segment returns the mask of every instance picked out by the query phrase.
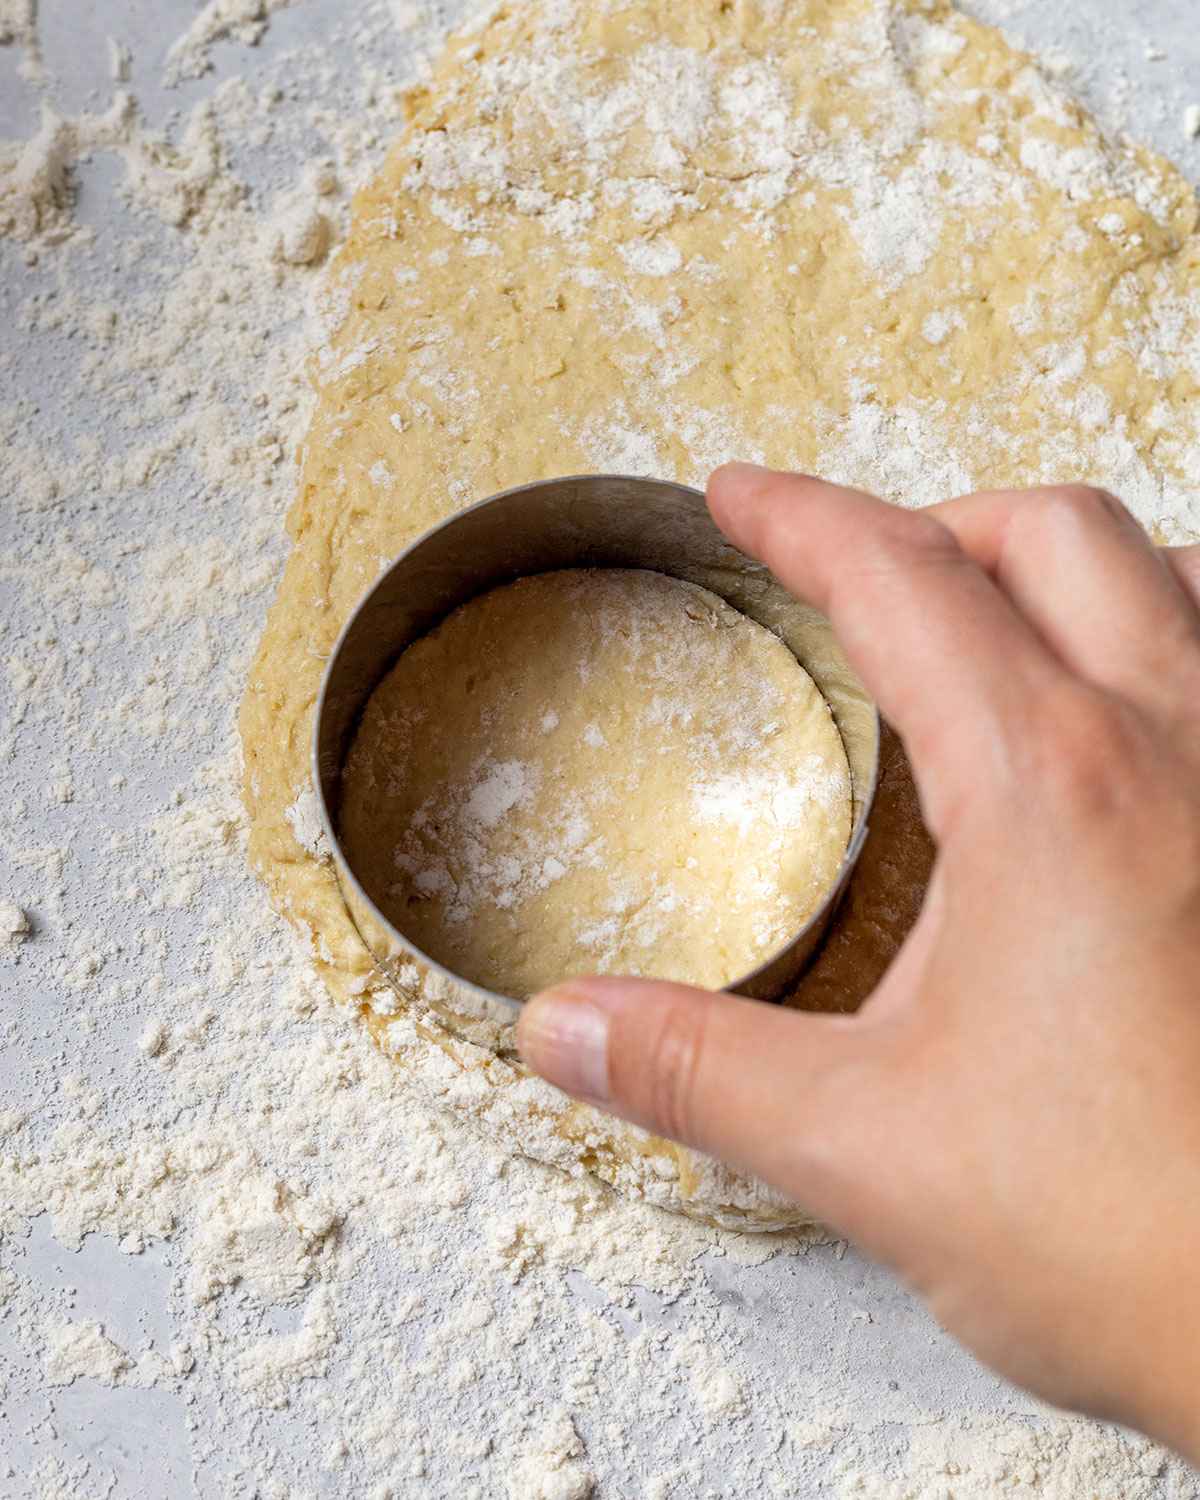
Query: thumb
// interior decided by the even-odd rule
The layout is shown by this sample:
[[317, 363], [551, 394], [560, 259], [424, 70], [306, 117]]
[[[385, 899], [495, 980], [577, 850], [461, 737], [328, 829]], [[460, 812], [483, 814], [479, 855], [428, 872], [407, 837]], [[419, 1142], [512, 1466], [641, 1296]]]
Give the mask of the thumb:
[[652, 1132], [687, 1144], [758, 1175], [819, 1213], [829, 1132], [819, 1124], [829, 1119], [831, 1091], [841, 1092], [857, 1051], [849, 1034], [854, 1018], [798, 1013], [723, 993], [712, 993], [672, 983], [616, 978], [586, 978], [569, 981], [526, 1002], [518, 1026], [518, 1043], [523, 1059], [536, 1072], [566, 1092], [608, 1110]]

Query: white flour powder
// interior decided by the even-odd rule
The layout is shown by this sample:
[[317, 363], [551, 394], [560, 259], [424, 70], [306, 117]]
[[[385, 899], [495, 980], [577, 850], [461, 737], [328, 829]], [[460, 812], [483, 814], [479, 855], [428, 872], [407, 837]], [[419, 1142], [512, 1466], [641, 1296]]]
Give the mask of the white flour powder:
[[[1196, 1493], [1186, 1471], [1138, 1438], [1042, 1412], [974, 1371], [907, 1302], [853, 1257], [813, 1242], [740, 1240], [614, 1198], [496, 1151], [430, 1103], [446, 1085], [432, 1072], [403, 1089], [362, 1028], [334, 1010], [245, 871], [232, 717], [282, 547], [280, 519], [303, 426], [310, 278], [342, 228], [347, 191], [402, 124], [398, 90], [445, 19], [403, 4], [325, 5], [319, 43], [236, 55], [237, 77], [206, 81], [215, 45], [261, 41], [278, 0], [208, 0], [178, 40], [134, 45], [113, 71], [124, 78], [200, 79], [152, 129], [134, 92], [97, 56], [96, 99], [84, 113], [48, 80], [22, 139], [0, 146], [0, 1495], [513, 1496], [513, 1500], [706, 1494], [1160, 1498]], [[864, 398], [835, 457], [847, 478], [884, 461], [939, 489], [955, 488], [955, 461], [932, 446], [917, 413], [884, 413]], [[611, 104], [660, 132], [665, 171], [717, 108], [703, 71], [664, 48], [649, 61], [644, 89]], [[922, 253], [920, 179], [858, 212], [864, 250], [910, 275]], [[39, 36], [33, 0], [0, 0], [0, 62], [35, 81], [64, 37]], [[647, 183], [636, 201], [647, 235], [629, 271], [655, 285], [676, 270], [675, 252], [652, 237], [680, 205], [663, 182]], [[747, 202], [777, 193], [783, 165], [754, 130], [774, 105], [765, 82], [748, 77], [747, 150], [755, 157]], [[593, 434], [597, 459], [654, 468], [628, 413]], [[701, 463], [731, 441], [713, 417], [679, 413], [680, 432]], [[498, 767], [478, 791], [482, 819], [521, 793], [520, 768]], [[299, 843], [319, 854], [324, 841], [310, 793], [288, 815]], [[425, 166], [487, 178], [495, 162], [484, 142], [470, 159]], [[585, 202], [545, 204], [567, 237], [590, 212]], [[537, 79], [496, 75], [496, 88], [552, 86], [553, 56]], [[436, 359], [414, 362], [411, 387], [446, 378]], [[611, 120], [581, 115], [583, 137], [602, 143]], [[954, 1410], [957, 1388], [973, 1391], [975, 1416]], [[738, 817], [718, 783], [713, 815]], [[870, 1281], [873, 1322], [853, 1316]]]
[[15, 957], [30, 933], [30, 924], [27, 914], [12, 902], [0, 902], [0, 956]]
[[198, 77], [211, 67], [210, 50], [214, 43], [230, 38], [251, 46], [257, 44], [266, 30], [270, 15], [290, 4], [292, 0], [206, 0], [192, 24], [169, 48], [167, 54], [167, 79], [173, 82], [189, 77]]

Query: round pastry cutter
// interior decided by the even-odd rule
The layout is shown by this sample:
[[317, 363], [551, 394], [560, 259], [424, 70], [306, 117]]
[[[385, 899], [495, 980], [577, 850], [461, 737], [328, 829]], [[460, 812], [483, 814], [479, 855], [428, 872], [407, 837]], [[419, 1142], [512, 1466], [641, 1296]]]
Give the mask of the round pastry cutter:
[[399, 971], [415, 959], [447, 980], [438, 1009], [453, 1023], [512, 1022], [522, 1000], [482, 988], [447, 969], [415, 945], [370, 899], [347, 860], [337, 832], [342, 765], [362, 711], [373, 690], [405, 649], [469, 599], [524, 575], [585, 566], [652, 569], [703, 586], [779, 636], [813, 678], [829, 704], [844, 744], [852, 778], [853, 815], [850, 841], [835, 884], [801, 929], [763, 964], [725, 987], [732, 993], [775, 1000], [795, 982], [821, 942], [864, 843], [878, 769], [879, 723], [876, 708], [848, 663], [825, 616], [791, 596], [766, 567], [735, 549], [718, 530], [699, 491], [672, 482], [611, 475], [585, 475], [535, 482], [497, 494], [451, 517], [422, 536], [380, 576], [348, 620], [327, 664], [315, 718], [313, 779], [347, 907], [382, 974], [400, 990]]

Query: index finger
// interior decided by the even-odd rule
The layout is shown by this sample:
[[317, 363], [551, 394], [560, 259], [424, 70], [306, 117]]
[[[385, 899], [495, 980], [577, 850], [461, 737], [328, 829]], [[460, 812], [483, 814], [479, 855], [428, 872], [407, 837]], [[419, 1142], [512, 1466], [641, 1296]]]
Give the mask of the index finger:
[[708, 504], [716, 522], [737, 546], [766, 563], [787, 587], [828, 615], [848, 658], [908, 748], [931, 829], [937, 837], [956, 807], [989, 776], [1009, 780], [1021, 762], [1014, 750], [1042, 696], [1065, 685], [1067, 674], [996, 585], [964, 551], [948, 528], [929, 516], [904, 510], [869, 495], [812, 478], [734, 464], [718, 469], [708, 481]]

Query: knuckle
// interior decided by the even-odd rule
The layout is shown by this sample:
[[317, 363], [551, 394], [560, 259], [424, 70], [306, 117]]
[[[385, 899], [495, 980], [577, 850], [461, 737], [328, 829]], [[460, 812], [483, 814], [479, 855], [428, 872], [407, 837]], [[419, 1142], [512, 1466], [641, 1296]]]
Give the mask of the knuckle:
[[852, 605], [870, 597], [878, 609], [919, 607], [913, 591], [957, 568], [974, 566], [949, 528], [932, 515], [895, 507], [889, 515], [880, 518], [856, 538], [852, 556], [847, 556], [831, 580], [826, 613], [849, 620], [858, 615], [863, 631], [871, 628]]
[[643, 1103], [647, 1115], [664, 1135], [680, 1141], [694, 1141], [696, 1137], [698, 1102], [701, 1091], [699, 1083], [705, 1054], [705, 1042], [713, 1000], [703, 1002], [676, 1003], [666, 1006], [648, 1038], [648, 1049], [643, 1062], [646, 1093]]
[[912, 512], [896, 511], [896, 523], [888, 529], [886, 543], [888, 550], [902, 557], [910, 557], [916, 559], [957, 557], [962, 555], [958, 541], [946, 525], [933, 516], [919, 511]]
[[1058, 516], [1067, 515], [1080, 522], [1091, 523], [1098, 519], [1115, 520], [1125, 525], [1133, 524], [1130, 513], [1121, 501], [1107, 489], [1089, 485], [1073, 483], [1049, 486], [1033, 493], [1041, 498], [1040, 510], [1044, 516]]
[[1143, 735], [1132, 712], [1098, 692], [1081, 691], [1053, 700], [1035, 720], [1030, 750], [1035, 774], [1041, 784], [1048, 787], [1060, 809], [1090, 820], [1110, 820], [1135, 809], [1145, 780], [1140, 771], [1144, 763]]
[[847, 586], [855, 585], [865, 575], [874, 578], [908, 575], [930, 567], [940, 567], [965, 561], [965, 555], [953, 533], [934, 517], [915, 512], [898, 511], [888, 525], [879, 527], [862, 540], [857, 550], [856, 566]]
[[1050, 816], [1075, 850], [1086, 849], [1103, 854], [1106, 868], [1123, 889], [1137, 891], [1147, 910], [1156, 901], [1200, 901], [1200, 807], [1194, 765], [1134, 708], [1096, 693], [1091, 702], [1075, 703], [1048, 728], [1038, 756], [1042, 795], [1031, 803]]
[[[1191, 727], [1200, 717], [1200, 642], [1193, 631], [1171, 656], [1172, 675], [1177, 677], [1181, 689], [1178, 696], [1179, 712], [1176, 718]], [[1195, 754], [1200, 756], [1200, 738], [1189, 736]]]
[[1164, 555], [1186, 594], [1194, 605], [1200, 608], [1200, 545], [1187, 546], [1167, 549]]
[[1200, 633], [1195, 622], [1182, 613], [1164, 609], [1139, 647], [1141, 655], [1140, 666], [1142, 679], [1132, 690], [1152, 704], [1166, 726], [1173, 728], [1194, 725], [1200, 715]]

